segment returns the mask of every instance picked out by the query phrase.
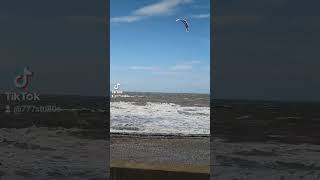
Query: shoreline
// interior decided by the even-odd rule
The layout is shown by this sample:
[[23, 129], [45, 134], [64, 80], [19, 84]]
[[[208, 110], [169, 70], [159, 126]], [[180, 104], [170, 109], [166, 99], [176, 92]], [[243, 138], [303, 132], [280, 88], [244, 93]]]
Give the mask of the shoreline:
[[143, 138], [143, 137], [150, 138], [157, 138], [155, 137], [162, 138], [210, 138], [210, 134], [173, 134], [155, 133], [151, 133], [153, 134], [147, 133], [118, 133], [110, 132], [110, 137], [129, 137], [138, 138], [136, 137]]
[[118, 135], [110, 134], [110, 150], [111, 168], [124, 168], [135, 169], [154, 170], [196, 173], [210, 173], [210, 137], [196, 137], [174, 136], [146, 136]]

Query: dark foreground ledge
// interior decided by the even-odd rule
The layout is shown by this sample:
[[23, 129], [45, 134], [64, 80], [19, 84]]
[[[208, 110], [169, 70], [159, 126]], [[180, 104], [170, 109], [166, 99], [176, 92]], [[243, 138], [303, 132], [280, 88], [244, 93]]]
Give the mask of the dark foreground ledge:
[[110, 172], [110, 176], [111, 180], [209, 180], [210, 178], [210, 174], [206, 173], [200, 173], [180, 172], [168, 171], [156, 170], [136, 169], [112, 167]]

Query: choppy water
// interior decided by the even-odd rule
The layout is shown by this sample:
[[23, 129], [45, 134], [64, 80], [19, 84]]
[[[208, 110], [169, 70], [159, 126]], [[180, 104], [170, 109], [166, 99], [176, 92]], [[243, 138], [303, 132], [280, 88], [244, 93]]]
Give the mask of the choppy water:
[[111, 115], [111, 120], [110, 129], [111, 133], [117, 133], [150, 134], [165, 134], [198, 135], [210, 135], [210, 118], [209, 95], [187, 94], [175, 94], [153, 93], [128, 93], [126, 97], [120, 97], [112, 98], [110, 111]]

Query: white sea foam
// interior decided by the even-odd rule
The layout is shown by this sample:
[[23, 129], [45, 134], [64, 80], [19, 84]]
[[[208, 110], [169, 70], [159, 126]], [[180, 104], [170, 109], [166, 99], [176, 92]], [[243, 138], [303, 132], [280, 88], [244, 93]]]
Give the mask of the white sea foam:
[[137, 105], [132, 102], [111, 102], [111, 133], [130, 133], [153, 134], [169, 134], [198, 135], [210, 135], [210, 107], [183, 107], [179, 105], [170, 103], [155, 103], [147, 102], [146, 105]]

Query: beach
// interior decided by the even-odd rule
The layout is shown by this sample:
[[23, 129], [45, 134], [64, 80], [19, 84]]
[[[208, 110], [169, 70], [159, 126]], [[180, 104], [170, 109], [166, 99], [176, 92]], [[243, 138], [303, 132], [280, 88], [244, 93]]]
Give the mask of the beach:
[[200, 173], [209, 173], [210, 159], [210, 142], [209, 137], [193, 137], [163, 136], [133, 136], [111, 135], [111, 142], [110, 146], [111, 152], [111, 167], [134, 168], [156, 170]]
[[[110, 125], [107, 117], [109, 108], [104, 98], [92, 97], [62, 96], [44, 96], [38, 105], [45, 105], [52, 104], [61, 108], [62, 112], [42, 113], [5, 113], [5, 104], [1, 105], [2, 112], [0, 114], [0, 179], [24, 179], [28, 180], [57, 179], [93, 179], [97, 180], [109, 179], [111, 166], [113, 173], [126, 171], [126, 174], [144, 172], [140, 175], [149, 174], [155, 178], [168, 177], [177, 177], [203, 179], [209, 179], [210, 163], [209, 109], [207, 100], [209, 96], [188, 94], [183, 95], [179, 94], [158, 94], [154, 96], [142, 95], [133, 97], [138, 100], [127, 99], [111, 104], [111, 120]], [[199, 126], [194, 126], [195, 121]], [[140, 114], [136, 111], [140, 108]]]
[[111, 98], [110, 114], [111, 112], [110, 131], [111, 135], [110, 140], [110, 145], [111, 167], [112, 177], [119, 180], [126, 179], [191, 179], [208, 180], [210, 177], [210, 120], [209, 95], [205, 94], [160, 93], [127, 92], [123, 97]]

